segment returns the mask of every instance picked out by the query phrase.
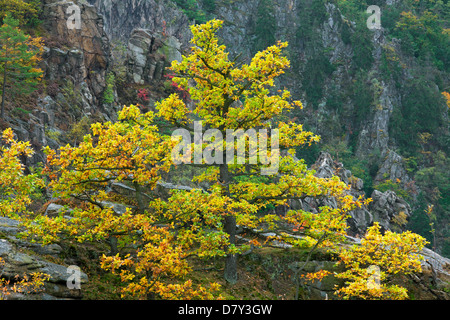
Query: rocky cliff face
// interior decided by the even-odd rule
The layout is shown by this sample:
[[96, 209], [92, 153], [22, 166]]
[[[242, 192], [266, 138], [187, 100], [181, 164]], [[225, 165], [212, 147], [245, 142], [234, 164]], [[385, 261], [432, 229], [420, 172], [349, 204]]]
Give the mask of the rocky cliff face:
[[124, 0], [120, 1], [114, 0], [88, 0], [89, 3], [95, 6], [103, 17], [104, 23], [104, 28], [111, 40], [118, 40], [126, 44], [135, 28], [149, 29], [152, 33], [164, 33], [170, 36], [175, 36], [182, 44], [187, 44], [190, 38], [189, 21], [187, 17], [170, 1], [142, 0]]
[[[288, 41], [290, 45], [289, 52], [294, 71], [284, 77], [280, 85], [286, 86], [303, 101], [311, 114], [301, 114], [303, 119], [328, 141], [331, 137], [330, 122], [337, 121], [347, 124], [344, 131], [337, 130], [337, 134], [344, 134], [347, 140], [357, 130], [355, 154], [361, 159], [368, 158], [371, 153], [378, 152], [381, 167], [390, 165], [384, 159], [393, 147], [389, 134], [389, 124], [393, 109], [401, 105], [401, 95], [393, 82], [382, 78], [380, 70], [383, 48], [389, 46], [395, 47], [395, 39], [392, 44], [387, 38], [384, 30], [373, 30], [370, 40], [372, 48], [373, 64], [367, 71], [364, 80], [369, 82], [373, 92], [368, 103], [373, 106], [366, 114], [361, 123], [356, 123], [352, 118], [358, 111], [359, 106], [351, 99], [343, 98], [341, 110], [333, 110], [332, 101], [336, 93], [345, 92], [349, 83], [360, 81], [350, 69], [356, 54], [354, 45], [345, 41], [342, 30], [350, 25], [350, 31], [354, 24], [331, 2], [317, 8], [323, 10], [323, 17], [321, 21], [313, 21], [313, 39], [306, 39], [299, 36], [311, 21], [304, 21], [303, 14], [311, 5], [308, 1], [289, 1], [274, 1], [274, 19], [277, 23], [275, 38]], [[257, 18], [256, 14], [259, 1], [236, 1], [231, 6], [224, 2], [217, 11], [217, 16], [227, 22], [221, 35], [232, 53], [243, 53], [244, 59], [249, 59], [252, 53], [253, 34], [252, 25]], [[324, 52], [325, 59], [334, 67], [322, 82], [313, 84], [323, 88], [316, 108], [310, 103], [311, 99], [307, 96], [307, 81], [315, 81], [306, 77], [308, 72], [308, 63], [315, 62], [314, 58]], [[385, 169], [385, 179], [399, 178], [391, 175], [391, 171]], [[408, 179], [407, 174], [404, 170], [400, 178]], [[397, 169], [396, 174], [400, 173]]]
[[[37, 152], [32, 159], [27, 159], [27, 164], [32, 165], [46, 160], [41, 150], [43, 146], [57, 147], [68, 142], [66, 136], [72, 126], [85, 117], [90, 118], [95, 117], [108, 119], [115, 116], [116, 110], [111, 105], [103, 105], [103, 94], [106, 87], [106, 80], [110, 62], [110, 42], [103, 28], [103, 21], [96, 8], [82, 1], [67, 1], [45, 0], [42, 4], [42, 13], [45, 45], [43, 59], [40, 66], [44, 72], [44, 79], [47, 87], [45, 91], [41, 89], [33, 110], [27, 115], [23, 117], [9, 116], [8, 121], [20, 140], [31, 141]], [[81, 29], [69, 29], [66, 24], [71, 13], [66, 10], [73, 4], [79, 5], [81, 13]]]
[[110, 59], [110, 49], [109, 40], [104, 30], [103, 19], [97, 12], [96, 8], [80, 1], [75, 3], [79, 6], [81, 13], [81, 29], [68, 29], [67, 22], [70, 16], [67, 12], [68, 7], [75, 4], [71, 1], [44, 0], [43, 15], [46, 17], [44, 21], [44, 27], [49, 33], [49, 38], [52, 39], [60, 40], [59, 47], [48, 47], [44, 58], [45, 78], [54, 81], [66, 80], [68, 78], [73, 81], [75, 87], [79, 87], [85, 84], [89, 89], [91, 96], [84, 95], [88, 99], [87, 103], [92, 106], [98, 105], [101, 100], [102, 94], [106, 86], [105, 81]]
[[[401, 232], [405, 231], [405, 226], [411, 214], [411, 209], [410, 205], [393, 191], [381, 192], [375, 189], [371, 195], [372, 201], [368, 206], [364, 206], [351, 212], [348, 221], [349, 228], [348, 233], [353, 236], [363, 236], [368, 226], [372, 226], [374, 222], [378, 222], [384, 231], [391, 230], [389, 231]], [[362, 180], [354, 176], [351, 171], [345, 168], [342, 163], [333, 160], [329, 153], [321, 152], [319, 158], [312, 167], [316, 172], [317, 176], [323, 178], [330, 178], [335, 175], [339, 176], [343, 182], [350, 186], [349, 194], [356, 199], [361, 196], [364, 196], [364, 184]], [[314, 199], [310, 199], [301, 205], [303, 209], [309, 211], [313, 208], [317, 208], [320, 204]], [[327, 205], [335, 206], [331, 203]]]

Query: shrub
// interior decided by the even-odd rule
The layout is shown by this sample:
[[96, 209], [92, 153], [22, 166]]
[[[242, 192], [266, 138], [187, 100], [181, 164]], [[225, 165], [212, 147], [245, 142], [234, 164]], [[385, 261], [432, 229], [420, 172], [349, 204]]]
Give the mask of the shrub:
[[47, 94], [53, 98], [55, 98], [60, 91], [59, 86], [60, 85], [56, 82], [51, 82], [51, 83], [47, 85]]
[[110, 73], [107, 75], [106, 82], [106, 88], [104, 92], [104, 97], [103, 95], [104, 100], [103, 102], [107, 104], [111, 104], [113, 103], [115, 99], [114, 96], [114, 92], [115, 78], [114, 74]]

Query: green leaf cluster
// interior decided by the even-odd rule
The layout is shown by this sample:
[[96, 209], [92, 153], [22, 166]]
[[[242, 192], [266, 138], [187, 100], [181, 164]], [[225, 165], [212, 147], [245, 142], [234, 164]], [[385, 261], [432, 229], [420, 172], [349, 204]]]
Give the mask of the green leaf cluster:
[[9, 14], [13, 17], [19, 20], [21, 26], [26, 26], [33, 27], [37, 26], [40, 22], [39, 16], [41, 9], [41, 0], [0, 0], [0, 23], [2, 23], [6, 16]]
[[[203, 0], [199, 1], [195, 0], [173, 0], [183, 11], [187, 15], [190, 20], [195, 20], [195, 24], [200, 24], [205, 23], [208, 19], [208, 13], [214, 12], [216, 8], [215, 0]], [[200, 4], [203, 6], [204, 10], [201, 8]]]

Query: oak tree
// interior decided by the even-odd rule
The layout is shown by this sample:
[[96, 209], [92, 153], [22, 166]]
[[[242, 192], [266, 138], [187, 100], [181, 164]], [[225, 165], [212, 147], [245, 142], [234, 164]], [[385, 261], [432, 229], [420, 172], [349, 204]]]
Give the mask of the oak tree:
[[[216, 33], [222, 22], [214, 20], [206, 24], [192, 27], [194, 44], [191, 54], [172, 66], [172, 71], [179, 75], [172, 79], [191, 96], [196, 105], [192, 111], [178, 95], [174, 94], [157, 104], [158, 115], [150, 111], [144, 114], [135, 106], [126, 107], [119, 113], [118, 122], [96, 123], [91, 126], [92, 134], [87, 135], [77, 147], [65, 146], [56, 151], [47, 148], [49, 184], [53, 196], [73, 202], [69, 218], [62, 213], [54, 217], [39, 215], [27, 225], [28, 235], [46, 243], [69, 239], [81, 242], [104, 241], [110, 243], [110, 252], [102, 256], [101, 267], [120, 276], [124, 283], [123, 294], [141, 297], [186, 298], [212, 298], [219, 285], [213, 283], [208, 288], [194, 285], [191, 280], [185, 280], [192, 268], [189, 258], [206, 259], [213, 257], [226, 257], [225, 279], [233, 284], [237, 279], [237, 256], [244, 251], [262, 245], [256, 237], [240, 246], [236, 241], [237, 226], [251, 230], [273, 230], [277, 232], [267, 241], [280, 240], [298, 246], [315, 248], [330, 245], [345, 235], [347, 212], [362, 203], [345, 194], [348, 187], [337, 178], [323, 179], [316, 177], [303, 161], [296, 159], [291, 149], [281, 157], [277, 144], [287, 149], [317, 141], [319, 137], [302, 129], [302, 125], [281, 120], [282, 113], [303, 105], [298, 101], [290, 101], [290, 94], [286, 89], [271, 94], [276, 79], [289, 67], [289, 60], [281, 54], [287, 44], [280, 42], [255, 55], [250, 63], [241, 65], [229, 60], [224, 46], [218, 44]], [[201, 163], [204, 172], [194, 178], [194, 182], [209, 182], [207, 190], [198, 188], [175, 190], [166, 198], [159, 197], [154, 191], [165, 171], [172, 170], [175, 160], [173, 151], [178, 141], [162, 135], [154, 123], [157, 115], [174, 125], [190, 131], [194, 115], [203, 120], [206, 128], [214, 128], [225, 135], [227, 130], [242, 131], [257, 128], [258, 145], [251, 144], [244, 147], [244, 154], [256, 153], [261, 163], [227, 162], [226, 155], [216, 164]], [[303, 199], [307, 197], [333, 197], [337, 205], [333, 207], [324, 205], [314, 214], [300, 210], [290, 211], [284, 218], [274, 214], [260, 214], [270, 206], [285, 205], [289, 199]], [[233, 150], [233, 160], [238, 160], [242, 147], [239, 143], [221, 141], [223, 150]], [[277, 231], [278, 224], [288, 224], [292, 230], [290, 234]], [[199, 145], [201, 153], [211, 151], [208, 145]], [[118, 202], [126, 206], [122, 210], [114, 209]], [[262, 142], [273, 147], [270, 151], [264, 150]]]
[[[301, 124], [283, 120], [285, 115], [294, 108], [302, 108], [301, 101], [292, 101], [289, 90], [275, 90], [275, 82], [290, 66], [290, 61], [282, 54], [288, 43], [280, 42], [259, 52], [247, 64], [230, 58], [225, 46], [220, 43], [217, 34], [223, 23], [219, 20], [213, 20], [205, 24], [191, 27], [193, 35], [191, 52], [180, 61], [173, 61], [171, 69], [177, 76], [172, 79], [183, 89], [187, 91], [195, 105], [190, 107], [175, 93], [157, 105], [159, 115], [174, 126], [190, 132], [196, 138], [199, 128], [192, 120], [202, 120], [201, 136], [205, 137], [206, 143], [195, 143], [185, 150], [181, 162], [190, 165], [197, 154], [204, 155], [203, 162], [194, 164], [205, 169], [202, 175], [194, 177], [195, 182], [208, 182], [210, 186], [206, 191], [212, 197], [206, 205], [221, 218], [217, 228], [226, 234], [227, 245], [225, 249], [226, 261], [224, 276], [229, 283], [237, 282], [237, 257], [241, 252], [261, 243], [255, 238], [242, 247], [236, 244], [237, 226], [249, 230], [276, 230], [280, 224], [288, 224], [298, 231], [301, 226], [303, 238], [292, 233], [278, 232], [271, 240], [282, 240], [296, 246], [303, 246], [315, 248], [331, 244], [345, 235], [347, 212], [362, 204], [362, 200], [346, 195], [347, 186], [336, 177], [325, 179], [316, 177], [313, 170], [309, 170], [304, 161], [295, 157], [293, 148], [319, 141], [319, 136], [304, 130]], [[286, 205], [289, 200], [300, 200], [309, 197], [336, 199], [336, 206], [323, 205], [316, 214], [300, 210], [290, 210], [284, 218], [274, 214], [260, 214], [269, 207]], [[256, 138], [246, 144], [236, 143], [234, 139], [222, 139], [230, 132], [253, 132]], [[170, 209], [182, 216], [186, 210], [186, 205]], [[240, 152], [250, 160], [243, 162], [238, 160]], [[186, 190], [183, 196], [186, 202], [193, 198]], [[208, 156], [218, 161], [204, 161]], [[216, 130], [212, 136], [208, 136], [209, 130]]]

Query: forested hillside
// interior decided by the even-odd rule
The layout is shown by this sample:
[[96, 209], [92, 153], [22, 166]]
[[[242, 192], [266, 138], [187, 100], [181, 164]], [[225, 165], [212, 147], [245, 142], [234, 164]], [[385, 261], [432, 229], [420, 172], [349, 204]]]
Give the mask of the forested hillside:
[[[450, 274], [450, 148], [448, 111], [450, 107], [450, 2], [444, 0], [367, 1], [347, 0], [86, 0], [0, 0], [0, 78], [2, 138], [0, 156], [0, 299], [408, 299], [448, 299]], [[247, 133], [248, 145], [228, 141], [230, 131]], [[173, 133], [180, 133], [187, 145], [176, 144]], [[249, 158], [239, 163], [239, 155]]]

